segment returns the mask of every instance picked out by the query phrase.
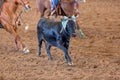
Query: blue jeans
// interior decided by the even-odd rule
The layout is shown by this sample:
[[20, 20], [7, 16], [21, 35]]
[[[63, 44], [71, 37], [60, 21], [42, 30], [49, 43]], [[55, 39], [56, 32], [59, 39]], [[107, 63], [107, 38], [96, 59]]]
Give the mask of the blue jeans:
[[55, 9], [58, 4], [59, 1], [57, 0], [52, 0], [52, 11]]

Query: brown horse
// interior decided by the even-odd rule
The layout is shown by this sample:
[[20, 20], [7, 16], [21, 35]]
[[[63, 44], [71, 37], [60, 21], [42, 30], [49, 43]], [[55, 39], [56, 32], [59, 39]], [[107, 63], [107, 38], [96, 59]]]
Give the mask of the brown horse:
[[7, 31], [14, 36], [15, 40], [15, 43], [18, 50], [19, 50], [21, 47], [24, 53], [30, 52], [29, 51], [26, 47], [24, 43], [22, 42], [21, 38], [18, 33], [17, 31], [18, 29], [18, 24], [16, 23], [18, 19], [19, 15], [18, 17], [18, 11], [17, 11], [20, 5], [23, 5], [21, 6], [25, 7], [26, 10], [29, 10], [30, 8], [29, 4], [29, 0], [4, 0], [3, 5], [2, 3], [2, 8], [0, 10], [0, 23], [1, 27]]
[[[59, 0], [59, 4], [58, 5], [53, 12], [55, 12], [56, 15], [59, 15], [71, 17], [71, 16], [76, 15], [80, 12], [78, 12], [79, 6], [79, 2], [76, 0]], [[50, 16], [52, 12], [51, 8], [51, 4], [50, 0], [36, 0], [37, 6], [38, 11], [41, 13], [41, 17], [45, 16], [43, 15]]]

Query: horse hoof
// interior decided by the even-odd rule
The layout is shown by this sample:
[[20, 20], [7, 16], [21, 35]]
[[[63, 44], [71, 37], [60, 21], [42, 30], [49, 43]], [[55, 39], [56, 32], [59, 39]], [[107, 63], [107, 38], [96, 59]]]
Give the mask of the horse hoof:
[[23, 50], [23, 54], [24, 52], [25, 54], [30, 52], [30, 50], [26, 48], [24, 48]]

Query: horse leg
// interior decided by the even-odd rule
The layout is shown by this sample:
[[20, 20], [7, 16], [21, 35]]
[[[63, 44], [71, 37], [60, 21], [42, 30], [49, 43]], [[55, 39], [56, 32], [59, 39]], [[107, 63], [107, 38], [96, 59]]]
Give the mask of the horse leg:
[[51, 9], [46, 9], [44, 14], [46, 14], [44, 15], [48, 18], [50, 18], [51, 13]]
[[[44, 17], [44, 14], [45, 10], [46, 10], [44, 5], [43, 4], [39, 5], [41, 4], [38, 4], [37, 9], [38, 12], [40, 12], [40, 17]], [[36, 0], [39, 1], [41, 0]]]
[[13, 24], [12, 25], [14, 26], [11, 26], [11, 29], [15, 38], [15, 42], [17, 47], [19, 47], [18, 44], [19, 41], [19, 45], [20, 44], [22, 48], [24, 53], [28, 53], [30, 51], [25, 47], [25, 43], [24, 45], [21, 39], [21, 38], [17, 32], [17, 28], [18, 24], [16, 22], [18, 21], [17, 17], [18, 17], [17, 13], [15, 14], [13, 14], [12, 22]]
[[24, 47], [25, 49], [25, 45], [22, 43], [21, 38], [16, 32], [15, 34], [15, 42], [18, 49], [19, 49], [19, 47], [18, 40], [21, 44], [23, 49]]
[[22, 47], [23, 54], [24, 53], [29, 53], [30, 51], [29, 50], [22, 41], [20, 36], [16, 33], [13, 33], [13, 34], [15, 37], [15, 41], [17, 44], [15, 45], [18, 45], [18, 41]]
[[[13, 36], [17, 35], [16, 34], [14, 30], [13, 26], [12, 26], [7, 23], [6, 22], [4, 18], [1, 18], [1, 23], [4, 29], [11, 34], [15, 34]], [[19, 49], [18, 43], [16, 39], [15, 38], [15, 42], [17, 50]]]
[[17, 34], [16, 39], [18, 41], [19, 41], [22, 47], [23, 54], [24, 53], [29, 53], [30, 51], [29, 50], [25, 45], [24, 43], [23, 45], [23, 43], [20, 36]]
[[77, 26], [77, 30], [80, 38], [82, 39], [86, 36], [85, 35], [81, 29], [80, 28], [78, 24], [78, 22], [76, 22]]
[[[12, 34], [14, 37], [15, 38], [15, 44], [16, 44], [17, 49], [20, 49], [19, 44], [20, 44], [21, 47], [22, 47], [22, 50], [24, 53], [28, 53], [30, 51], [25, 47], [25, 44], [23, 44], [23, 42], [22, 42], [21, 38], [17, 32], [17, 28], [13, 26], [10, 25], [6, 26], [7, 28], [6, 29], [7, 31], [10, 32], [10, 34]], [[18, 43], [20, 43], [18, 44]], [[8, 28], [9, 27], [9, 28]]]
[[44, 13], [45, 9], [46, 8], [43, 7], [39, 8], [40, 13], [40, 17], [44, 17]]
[[22, 10], [20, 13], [16, 13], [16, 18], [17, 18], [15, 22], [16, 25], [21, 26], [22, 24], [21, 18]]
[[21, 16], [22, 12], [21, 11], [18, 15], [18, 13], [14, 13], [12, 16], [12, 25], [15, 26], [17, 25], [18, 26], [22, 25], [21, 24]]

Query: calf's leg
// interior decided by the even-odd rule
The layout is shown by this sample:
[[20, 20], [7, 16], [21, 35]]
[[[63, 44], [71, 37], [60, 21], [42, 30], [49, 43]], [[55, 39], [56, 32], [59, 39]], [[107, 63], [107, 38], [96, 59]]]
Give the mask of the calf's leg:
[[42, 36], [40, 35], [38, 35], [38, 51], [37, 55], [40, 56], [41, 55], [41, 51], [42, 41]]
[[71, 61], [72, 63], [72, 61], [68, 53], [68, 49], [67, 49], [61, 45], [59, 45], [58, 48], [64, 51], [65, 58], [68, 65], [72, 65]]
[[50, 52], [51, 45], [48, 43], [46, 43], [46, 50], [50, 60], [53, 60], [53, 58]]

